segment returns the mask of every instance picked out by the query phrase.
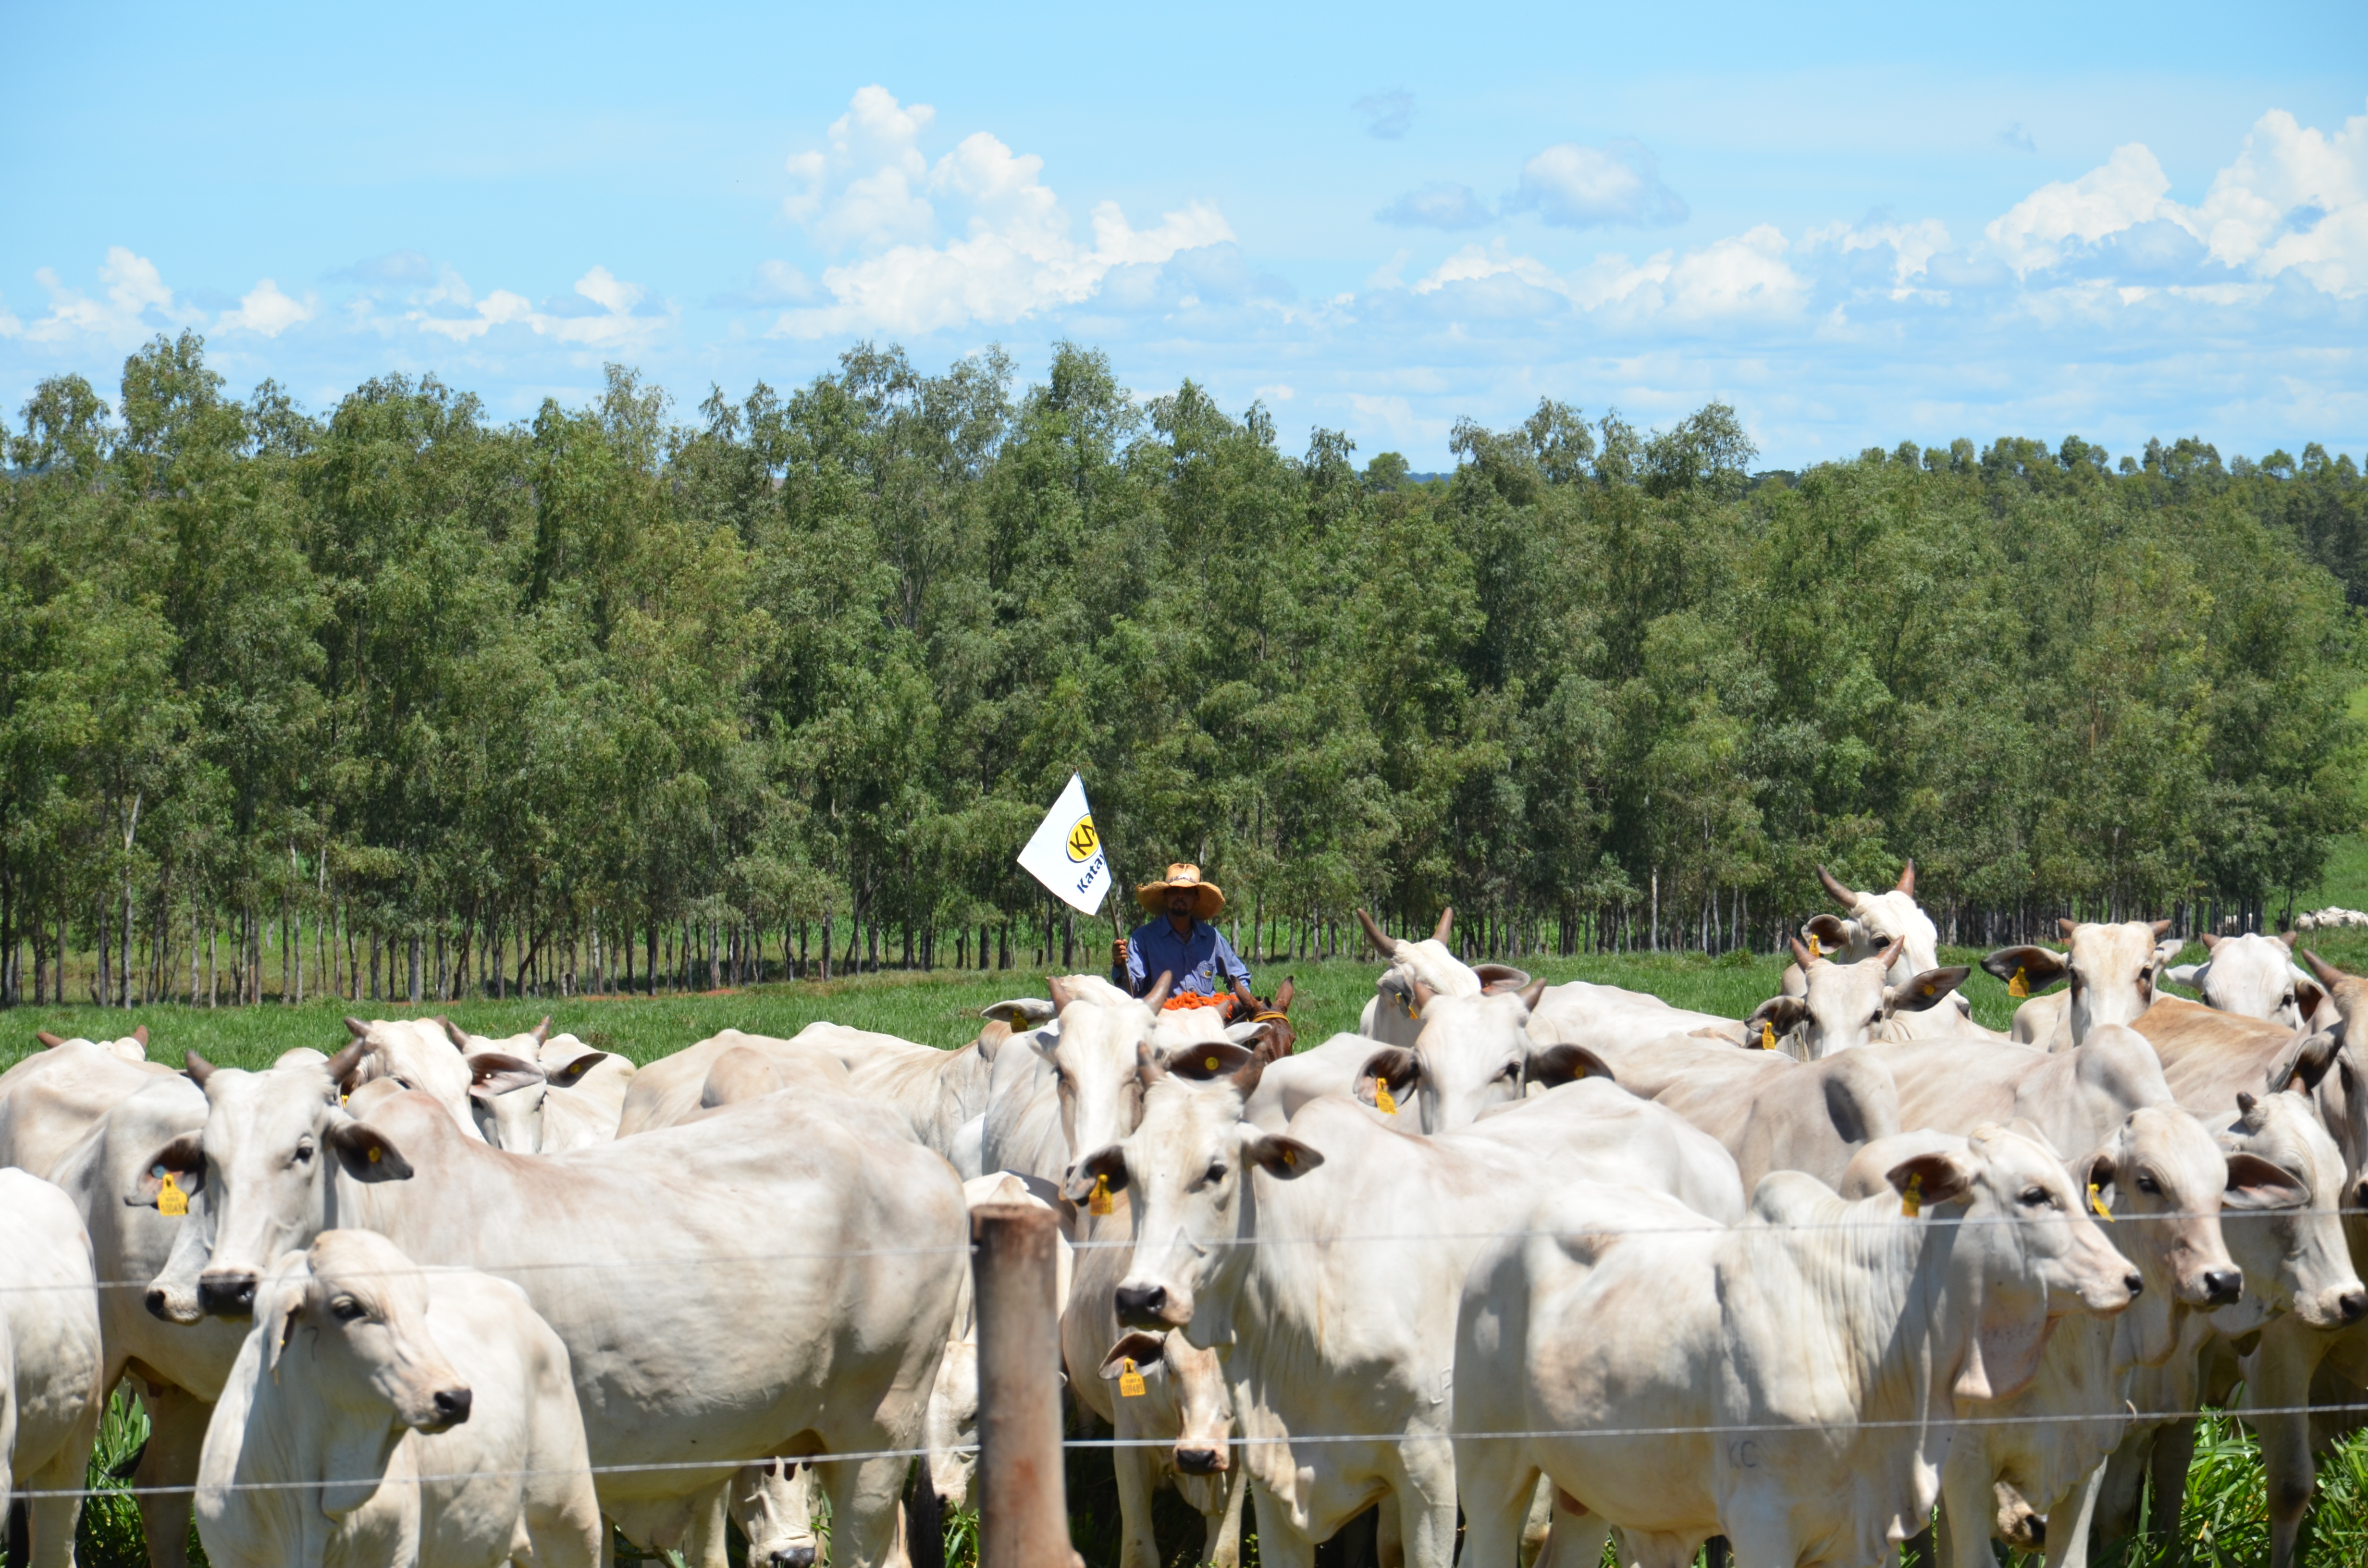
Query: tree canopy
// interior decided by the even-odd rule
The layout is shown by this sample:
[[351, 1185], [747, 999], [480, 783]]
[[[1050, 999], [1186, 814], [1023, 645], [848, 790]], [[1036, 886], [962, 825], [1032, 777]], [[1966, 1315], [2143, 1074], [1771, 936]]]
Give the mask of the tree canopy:
[[994, 350], [925, 375], [898, 349], [861, 345], [803, 389], [712, 394], [688, 416], [631, 370], [611, 366], [598, 401], [506, 426], [434, 377], [372, 380], [315, 419], [269, 382], [234, 402], [189, 334], [132, 355], [113, 406], [78, 377], [44, 381], [8, 436], [0, 510], [0, 990], [61, 986], [63, 951], [98, 952], [102, 1000], [291, 993], [700, 983], [851, 962], [1010, 962], [1014, 941], [1055, 942], [1044, 897], [1011, 858], [1071, 770], [1083, 772], [1121, 881], [1189, 858], [1225, 886], [1250, 940], [1330, 943], [1355, 905], [1425, 927], [1451, 902], [1475, 949], [1765, 943], [1819, 904], [1814, 866], [1885, 886], [1907, 856], [1946, 930], [1985, 941], [2053, 914], [2260, 913], [2317, 879], [2333, 840], [2359, 825], [2356, 607], [2368, 602], [2368, 490], [2349, 457], [2232, 459], [2194, 437], [2115, 460], [2078, 437], [1877, 450], [1798, 473], [1764, 473], [1736, 411], [1716, 403], [1659, 432], [1548, 400], [1515, 428], [1456, 427], [1452, 475], [1426, 480], [1322, 428], [1293, 457], [1263, 406], [1229, 415], [1196, 383], [1142, 400], [1091, 349], [1064, 345], [1037, 385]]

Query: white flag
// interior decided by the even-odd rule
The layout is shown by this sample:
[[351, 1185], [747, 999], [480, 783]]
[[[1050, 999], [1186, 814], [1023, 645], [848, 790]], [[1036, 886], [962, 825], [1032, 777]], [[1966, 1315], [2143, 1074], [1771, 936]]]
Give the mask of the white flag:
[[1063, 902], [1089, 915], [1099, 912], [1111, 878], [1080, 778], [1073, 774], [1067, 785], [1017, 860]]

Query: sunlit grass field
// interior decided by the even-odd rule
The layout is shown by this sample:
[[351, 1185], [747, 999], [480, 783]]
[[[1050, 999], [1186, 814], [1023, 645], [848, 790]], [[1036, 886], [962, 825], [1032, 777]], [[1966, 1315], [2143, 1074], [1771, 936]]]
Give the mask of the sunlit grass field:
[[[216, 1010], [171, 1003], [103, 1011], [92, 1006], [17, 1009], [0, 1019], [0, 1066], [36, 1050], [34, 1031], [111, 1039], [144, 1023], [152, 1058], [177, 1065], [188, 1049], [224, 1065], [260, 1067], [296, 1045], [334, 1051], [349, 1038], [342, 1018], [449, 1016], [474, 1033], [498, 1037], [529, 1028], [543, 1016], [591, 1043], [645, 1063], [728, 1028], [783, 1037], [825, 1018], [951, 1049], [976, 1037], [982, 1007], [1003, 997], [1044, 994], [1044, 973], [1033, 971], [888, 972], [832, 981], [652, 997], [470, 1000], [433, 1006], [329, 1000]], [[2267, 1564], [2269, 1538], [2258, 1449], [2237, 1423], [2214, 1420], [2199, 1443], [2178, 1540], [2133, 1541], [2102, 1561], [2127, 1568]], [[1679, 1006], [1738, 1017], [1776, 992], [1784, 956], [1738, 953], [1713, 959], [1691, 953], [1524, 959], [1531, 974], [1555, 982], [1581, 979], [1652, 993]], [[92, 1467], [93, 1484], [111, 1492], [85, 1510], [80, 1562], [101, 1568], [133, 1568], [143, 1562], [136, 1512], [106, 1472], [137, 1448], [146, 1423], [120, 1398]], [[2327, 1457], [2305, 1559], [2314, 1567], [2368, 1562], [2368, 1445], [2354, 1438]], [[1381, 966], [1361, 959], [1258, 964], [1258, 989], [1266, 993], [1287, 973], [1296, 982], [1292, 1015], [1307, 1045], [1355, 1026]], [[1116, 1502], [1104, 1449], [1073, 1450], [1068, 1466], [1079, 1547], [1093, 1568], [1117, 1562]], [[1978, 969], [1980, 949], [1945, 949], [1941, 961], [1976, 966], [1964, 988], [1980, 1022], [2004, 1028], [2015, 1005], [2001, 983]], [[1160, 1537], [1172, 1562], [1192, 1562], [1200, 1524], [1169, 1494], [1162, 1494]], [[2362, 881], [2356, 893], [2331, 872], [2325, 901], [2368, 906], [2368, 846], [2348, 845], [2336, 870]], [[2306, 943], [2344, 969], [2368, 972], [2368, 932], [2308, 937]], [[975, 1562], [975, 1518], [965, 1514], [948, 1522], [948, 1562]], [[1349, 1561], [1338, 1549], [1327, 1549], [1318, 1563]], [[2192, 943], [2182, 960], [2200, 962], [2205, 950]]]

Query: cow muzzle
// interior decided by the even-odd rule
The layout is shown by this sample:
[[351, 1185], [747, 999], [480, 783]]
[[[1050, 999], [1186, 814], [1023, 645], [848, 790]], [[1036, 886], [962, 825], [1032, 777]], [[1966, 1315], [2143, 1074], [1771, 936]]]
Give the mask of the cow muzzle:
[[1114, 1303], [1120, 1322], [1127, 1327], [1156, 1330], [1185, 1326], [1190, 1320], [1190, 1301], [1179, 1301], [1177, 1295], [1159, 1284], [1122, 1284], [1114, 1291]]
[[2204, 1304], [2214, 1309], [2234, 1304], [2242, 1295], [2243, 1277], [2240, 1270], [2233, 1268], [2206, 1270], [2203, 1275]]
[[251, 1272], [204, 1274], [199, 1281], [199, 1299], [201, 1311], [208, 1315], [230, 1318], [252, 1317], [256, 1288], [256, 1277]]
[[1174, 1449], [1174, 1463], [1180, 1472], [1194, 1475], [1207, 1475], [1221, 1472], [1227, 1468], [1226, 1455], [1222, 1448], [1178, 1446]]
[[816, 1547], [809, 1542], [781, 1547], [772, 1551], [767, 1560], [771, 1568], [814, 1568], [817, 1562]]
[[438, 1430], [465, 1423], [471, 1415], [473, 1402], [472, 1391], [464, 1385], [437, 1391], [432, 1396], [431, 1403]]

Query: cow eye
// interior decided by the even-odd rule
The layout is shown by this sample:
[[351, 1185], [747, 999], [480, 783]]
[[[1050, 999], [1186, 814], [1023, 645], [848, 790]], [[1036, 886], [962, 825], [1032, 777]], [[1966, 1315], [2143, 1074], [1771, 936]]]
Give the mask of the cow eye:
[[366, 1310], [359, 1301], [348, 1296], [341, 1296], [333, 1301], [330, 1306], [331, 1315], [339, 1323], [351, 1323], [366, 1315]]
[[1521, 1067], [1520, 1062], [1508, 1063], [1499, 1075], [1501, 1079], [1508, 1081], [1520, 1079], [1521, 1073]]
[[2054, 1200], [2052, 1195], [2043, 1187], [2033, 1186], [2025, 1189], [2021, 1195], [2021, 1201], [2027, 1206], [2038, 1207], [2051, 1204]]
[[1222, 1182], [1227, 1175], [1227, 1167], [1224, 1162], [1220, 1161], [1213, 1164], [1209, 1167], [1204, 1179], [1209, 1183]]
[[2151, 1175], [2141, 1173], [2136, 1179], [2136, 1188], [2143, 1194], [2158, 1196], [2160, 1192], [2159, 1184]]
[[298, 1144], [293, 1153], [293, 1162], [300, 1164], [309, 1162], [313, 1157], [315, 1149], [309, 1139]]

